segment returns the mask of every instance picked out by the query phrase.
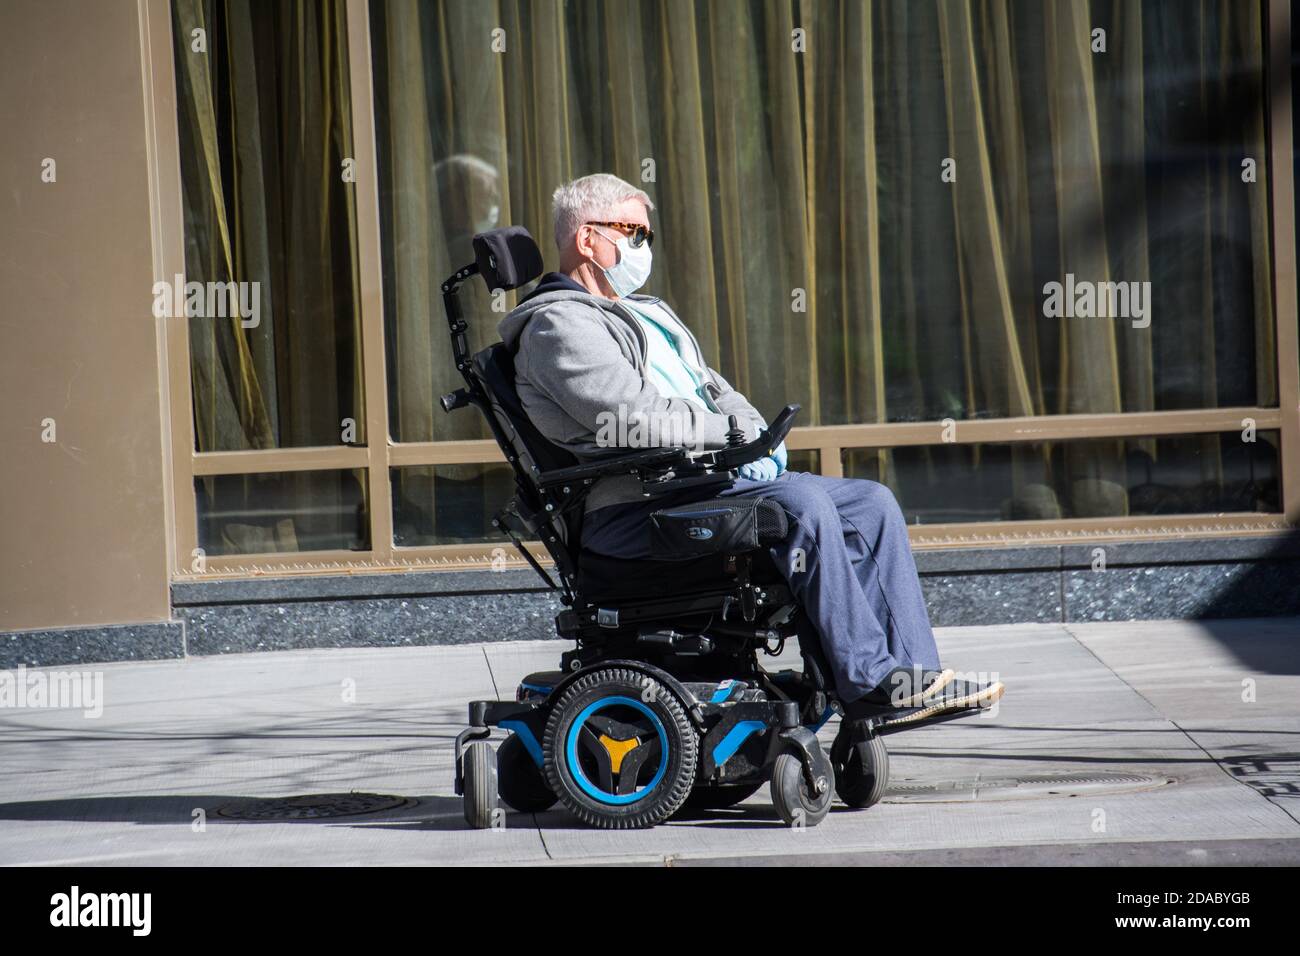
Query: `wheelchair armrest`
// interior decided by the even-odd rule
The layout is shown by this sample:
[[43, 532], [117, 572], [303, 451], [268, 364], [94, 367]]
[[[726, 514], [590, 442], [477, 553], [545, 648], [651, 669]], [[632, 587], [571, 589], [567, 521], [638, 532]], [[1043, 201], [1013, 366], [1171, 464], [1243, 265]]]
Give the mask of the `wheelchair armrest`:
[[642, 482], [642, 493], [648, 497], [658, 497], [674, 493], [689, 488], [711, 486], [730, 486], [735, 480], [733, 473], [729, 470], [709, 471], [703, 469], [681, 477], [663, 478]]
[[618, 456], [578, 465], [543, 472], [538, 478], [538, 484], [544, 489], [611, 475], [636, 474], [643, 472], [657, 473], [674, 468], [688, 459], [688, 450], [683, 447], [660, 447], [640, 450], [627, 455]]
[[725, 448], [711, 454], [714, 467], [725, 470], [734, 469], [770, 455], [785, 439], [801, 406], [797, 404], [789, 404], [784, 407], [771, 424], [760, 433], [755, 440], [738, 446]]
[[[678, 446], [649, 448], [578, 465], [545, 471], [536, 480], [543, 490], [577, 483], [584, 483], [604, 476], [631, 474], [643, 477], [643, 492], [652, 497], [694, 486], [730, 482], [734, 476], [728, 473], [742, 465], [767, 456], [785, 439], [801, 406], [792, 403], [784, 407], [771, 424], [751, 442], [723, 449], [692, 459], [687, 448]], [[674, 478], [666, 479], [666, 472], [676, 472]]]

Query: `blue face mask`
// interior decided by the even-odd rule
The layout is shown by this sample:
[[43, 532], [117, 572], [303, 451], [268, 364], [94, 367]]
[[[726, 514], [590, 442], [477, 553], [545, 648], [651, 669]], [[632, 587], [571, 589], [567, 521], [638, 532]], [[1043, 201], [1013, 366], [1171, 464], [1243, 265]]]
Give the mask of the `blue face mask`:
[[616, 296], [621, 298], [635, 292], [645, 284], [651, 274], [652, 258], [649, 242], [644, 243], [639, 247], [632, 247], [627, 236], [620, 235], [617, 240], [612, 240], [605, 233], [595, 230], [603, 237], [614, 243], [618, 252], [618, 260], [614, 266], [606, 269], [593, 262], [602, 272]]

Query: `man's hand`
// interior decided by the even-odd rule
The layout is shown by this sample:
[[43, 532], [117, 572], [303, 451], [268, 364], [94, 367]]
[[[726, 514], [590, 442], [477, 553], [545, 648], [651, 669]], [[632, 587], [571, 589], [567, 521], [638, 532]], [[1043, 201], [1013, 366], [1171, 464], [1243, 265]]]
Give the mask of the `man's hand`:
[[756, 481], [773, 481], [779, 476], [779, 470], [776, 461], [770, 456], [740, 466], [738, 472], [741, 477]]
[[772, 481], [785, 471], [788, 455], [784, 442], [782, 442], [771, 455], [739, 467], [738, 472], [741, 477], [757, 481]]

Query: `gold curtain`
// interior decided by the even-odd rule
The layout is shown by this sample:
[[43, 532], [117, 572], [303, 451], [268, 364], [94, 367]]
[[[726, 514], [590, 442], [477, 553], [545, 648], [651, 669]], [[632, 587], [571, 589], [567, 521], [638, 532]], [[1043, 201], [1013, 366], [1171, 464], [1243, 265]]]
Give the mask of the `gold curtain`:
[[[768, 415], [788, 400], [804, 405], [804, 424], [826, 424], [1094, 413], [1274, 402], [1262, 73], [1263, 26], [1260, 5], [1219, 0], [1151, 5], [1112, 0], [917, 0], [757, 3], [741, 0], [643, 0], [615, 5], [561, 0], [479, 2], [393, 0], [373, 7], [388, 102], [379, 122], [391, 212], [392, 396], [402, 441], [485, 436], [479, 421], [432, 414], [434, 394], [456, 385], [443, 331], [425, 321], [429, 287], [468, 256], [471, 209], [442, 210], [430, 171], [448, 158], [469, 154], [490, 166], [503, 221], [529, 227], [553, 266], [548, 199], [556, 185], [581, 174], [607, 170], [645, 187], [655, 201], [656, 265], [648, 290], [665, 296], [696, 332], [713, 362]], [[1017, 518], [1126, 513], [1123, 444], [1097, 443], [1015, 448], [1011, 455], [1011, 510]], [[1153, 328], [1138, 329], [1122, 319], [1044, 318], [1042, 285], [1070, 273], [1093, 282], [1154, 282]], [[1188, 129], [1212, 129], [1187, 187], [1148, 183], [1148, 170], [1187, 145]], [[849, 453], [849, 471], [896, 482], [890, 449]], [[1257, 156], [1260, 182], [1241, 189], [1237, 154]], [[496, 315], [484, 311], [474, 327], [478, 346], [494, 340]], [[1243, 345], [1229, 373], [1218, 370], [1215, 357], [1238, 336]], [[942, 482], [947, 458], [920, 452], [929, 481]], [[1244, 362], [1255, 393], [1232, 394]], [[1218, 443], [1209, 439], [1201, 462], [1212, 474]], [[1092, 49], [1097, 26], [1106, 29], [1106, 52]], [[1189, 73], [1198, 103], [1181, 105]], [[955, 162], [955, 180], [940, 178], [944, 160]], [[981, 449], [972, 448], [967, 465], [979, 469]], [[1154, 459], [1154, 441], [1135, 446]], [[1236, 116], [1213, 118], [1230, 103]]]
[[[312, 4], [247, 0], [173, 0], [188, 282], [258, 283], [258, 324], [246, 329], [239, 318], [191, 317], [189, 324], [196, 451], [204, 452], [366, 442], [354, 197], [343, 163], [354, 156], [344, 5], [336, 0]], [[210, 553], [291, 551], [314, 546], [360, 546], [364, 537], [356, 517], [364, 511], [365, 483], [352, 476], [294, 474], [207, 478], [199, 481], [201, 538]]]

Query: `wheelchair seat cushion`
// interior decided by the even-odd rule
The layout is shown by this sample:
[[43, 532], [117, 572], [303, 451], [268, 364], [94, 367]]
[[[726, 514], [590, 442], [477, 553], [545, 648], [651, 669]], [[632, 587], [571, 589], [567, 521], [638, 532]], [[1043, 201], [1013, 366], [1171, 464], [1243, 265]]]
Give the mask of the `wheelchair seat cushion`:
[[788, 519], [784, 510], [774, 501], [760, 497], [725, 497], [692, 502], [661, 509], [650, 514], [650, 543], [652, 557], [667, 560], [679, 559], [687, 556], [723, 553], [732, 554], [755, 550], [763, 546], [784, 540], [788, 534]]

